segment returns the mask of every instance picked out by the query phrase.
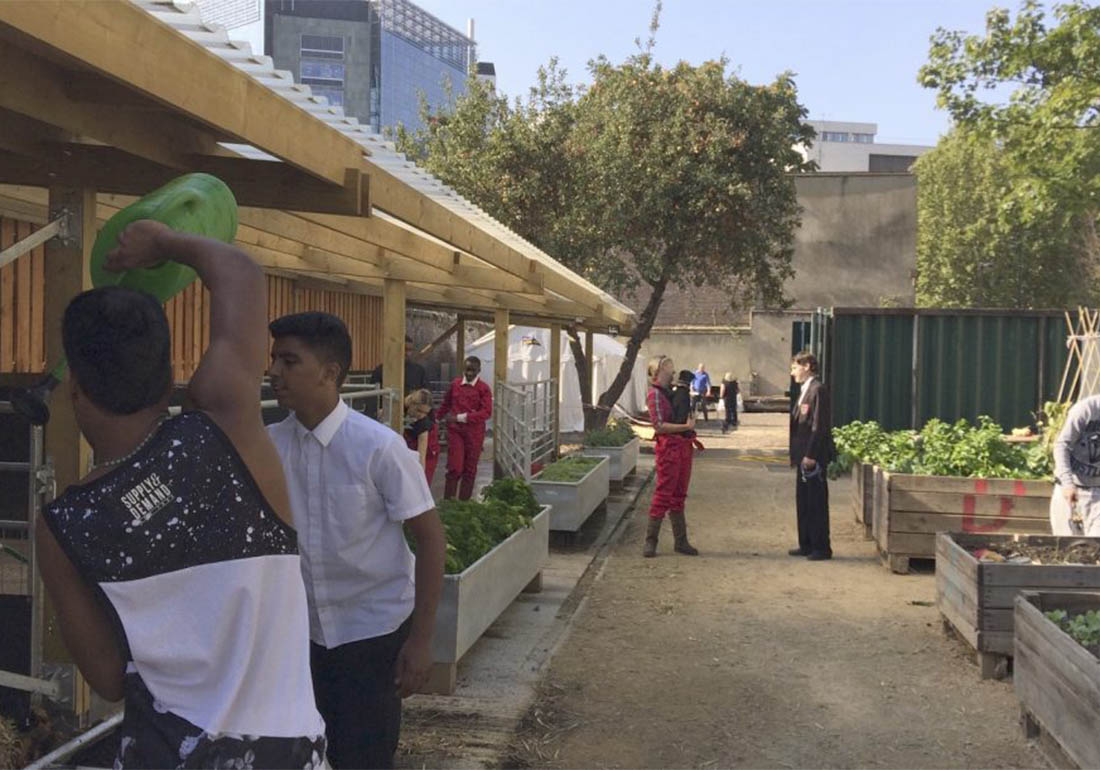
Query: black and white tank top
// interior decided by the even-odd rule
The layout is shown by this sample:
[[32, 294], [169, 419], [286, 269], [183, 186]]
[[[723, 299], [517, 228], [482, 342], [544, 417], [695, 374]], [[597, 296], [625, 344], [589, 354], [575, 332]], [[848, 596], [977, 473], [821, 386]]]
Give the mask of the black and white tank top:
[[125, 714], [116, 766], [153, 767], [319, 767], [324, 757], [324, 725], [315, 705], [310, 673], [307, 605], [294, 532], [277, 517], [224, 432], [204, 413], [190, 412], [165, 421], [139, 453], [119, 467], [85, 485], [75, 485], [47, 507], [43, 515], [55, 537], [84, 578], [96, 587], [117, 625], [127, 662]]

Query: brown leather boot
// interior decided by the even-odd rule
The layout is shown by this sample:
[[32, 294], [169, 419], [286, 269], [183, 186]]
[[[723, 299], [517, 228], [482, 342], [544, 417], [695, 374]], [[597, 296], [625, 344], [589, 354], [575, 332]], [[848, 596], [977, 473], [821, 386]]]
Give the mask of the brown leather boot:
[[657, 553], [658, 536], [662, 523], [662, 519], [652, 518], [648, 518], [643, 554], [644, 557], [655, 557]]
[[678, 553], [691, 556], [695, 556], [699, 555], [699, 551], [690, 544], [687, 537], [686, 521], [684, 512], [681, 511], [677, 512], [670, 512], [669, 515], [674, 537], [674, 551]]

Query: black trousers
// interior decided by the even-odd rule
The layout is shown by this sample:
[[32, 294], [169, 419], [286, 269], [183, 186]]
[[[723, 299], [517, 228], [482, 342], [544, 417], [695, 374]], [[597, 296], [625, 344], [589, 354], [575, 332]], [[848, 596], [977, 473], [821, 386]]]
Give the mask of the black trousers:
[[708, 403], [706, 397], [700, 393], [696, 395], [692, 396], [692, 402], [691, 406], [693, 414], [701, 410], [703, 414], [704, 421], [708, 420]]
[[731, 402], [727, 400], [724, 403], [725, 409], [724, 426], [728, 428], [730, 427], [737, 426], [739, 422], [739, 417], [735, 400]]
[[799, 548], [807, 553], [820, 553], [831, 554], [829, 527], [828, 483], [823, 472], [808, 480], [804, 480], [801, 469], [796, 467], [796, 505]]
[[384, 636], [352, 642], [329, 649], [311, 642], [311, 663], [314, 691], [318, 709], [325, 722], [328, 741], [327, 757], [331, 766], [337, 770], [369, 768], [392, 768], [401, 727], [401, 703], [394, 680], [397, 657], [408, 635], [411, 623], [407, 620], [397, 630]]

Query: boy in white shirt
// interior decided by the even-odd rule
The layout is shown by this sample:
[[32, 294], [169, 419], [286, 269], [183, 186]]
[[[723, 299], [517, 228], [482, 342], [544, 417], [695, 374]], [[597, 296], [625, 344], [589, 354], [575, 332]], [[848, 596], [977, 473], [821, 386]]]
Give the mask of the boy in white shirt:
[[[285, 468], [309, 605], [312, 673], [317, 704], [327, 726], [329, 760], [336, 769], [392, 767], [400, 730], [401, 700], [424, 685], [432, 666], [431, 643], [436, 608], [442, 588], [445, 536], [417, 454], [408, 449], [403, 438], [386, 426], [348, 408], [338, 395], [351, 361], [351, 340], [343, 321], [326, 313], [310, 312], [281, 317], [268, 326], [274, 338], [269, 373], [276, 398], [293, 414], [268, 429]], [[403, 535], [406, 526], [417, 544], [415, 559]]]

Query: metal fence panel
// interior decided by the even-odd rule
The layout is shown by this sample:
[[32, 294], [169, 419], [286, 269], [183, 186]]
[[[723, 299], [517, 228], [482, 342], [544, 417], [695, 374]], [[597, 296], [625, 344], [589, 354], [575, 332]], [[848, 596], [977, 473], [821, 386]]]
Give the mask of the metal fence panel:
[[950, 422], [963, 418], [973, 421], [986, 414], [1006, 429], [1031, 423], [1033, 415], [1045, 401], [1056, 398], [1067, 358], [1065, 321], [1061, 311], [982, 311], [902, 310], [896, 311], [835, 309], [831, 333], [829, 374], [834, 406], [834, 424], [842, 425], [855, 420], [876, 420], [887, 429], [918, 428], [934, 417]]
[[912, 378], [913, 320], [912, 314], [838, 314], [833, 318], [829, 366], [826, 371], [832, 399], [834, 425], [843, 425], [854, 420], [874, 419], [890, 430], [909, 427], [912, 420], [913, 386]]

